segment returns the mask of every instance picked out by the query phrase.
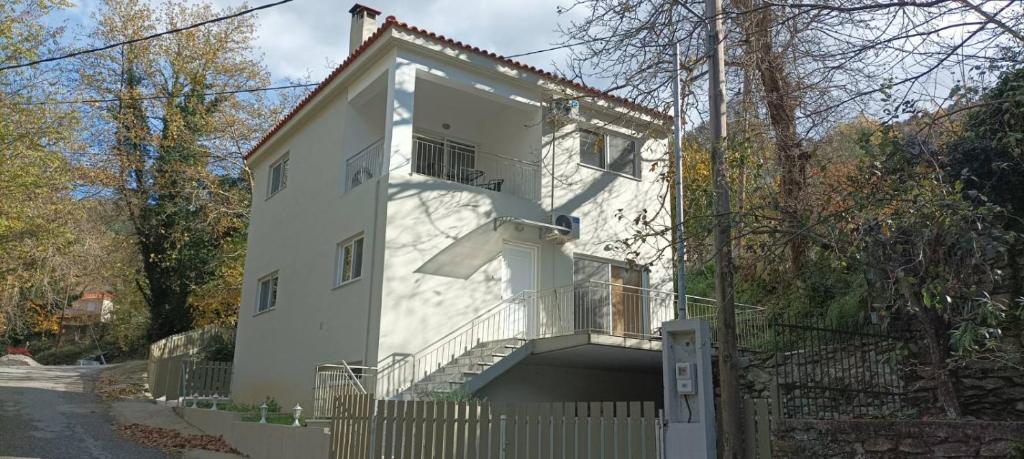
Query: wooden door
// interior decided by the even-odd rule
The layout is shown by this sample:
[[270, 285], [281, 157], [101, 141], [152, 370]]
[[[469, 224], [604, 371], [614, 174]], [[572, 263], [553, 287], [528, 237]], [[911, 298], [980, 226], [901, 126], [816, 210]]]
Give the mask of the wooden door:
[[643, 293], [643, 271], [612, 265], [611, 270], [611, 299], [612, 321], [612, 334], [619, 336], [639, 336], [644, 334], [644, 325], [645, 321], [644, 312], [645, 299]]

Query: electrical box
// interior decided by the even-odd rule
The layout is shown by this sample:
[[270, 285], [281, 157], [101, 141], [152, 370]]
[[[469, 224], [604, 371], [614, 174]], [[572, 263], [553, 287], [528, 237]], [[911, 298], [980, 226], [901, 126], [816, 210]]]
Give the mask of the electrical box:
[[667, 457], [683, 459], [716, 457], [716, 443], [714, 397], [713, 383], [711, 377], [711, 362], [710, 325], [706, 320], [692, 319], [678, 319], [662, 323], [662, 348], [666, 430], [665, 437], [666, 451], [672, 452]]
[[695, 363], [676, 363], [676, 385], [677, 393], [681, 395], [692, 395], [696, 393], [696, 378], [695, 380], [696, 367]]

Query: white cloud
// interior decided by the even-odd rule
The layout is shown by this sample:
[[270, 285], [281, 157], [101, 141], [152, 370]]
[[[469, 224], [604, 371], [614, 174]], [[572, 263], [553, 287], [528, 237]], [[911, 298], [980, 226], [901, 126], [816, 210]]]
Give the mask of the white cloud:
[[[391, 15], [404, 22], [501, 54], [515, 54], [549, 47], [560, 39], [556, 29], [558, 23], [568, 19], [557, 14], [557, 6], [564, 1], [540, 0], [366, 0], [363, 4], [382, 11], [379, 21]], [[348, 10], [355, 2], [348, 0], [298, 0], [257, 13], [258, 35], [254, 44], [275, 79], [321, 79], [347, 55], [350, 18]], [[73, 26], [90, 26], [92, 13], [101, 8], [101, 0], [83, 0], [51, 20], [55, 22], [65, 21]], [[551, 70], [554, 62], [566, 56], [563, 50], [520, 58], [526, 63]], [[236, 7], [242, 4], [242, 0], [211, 0], [216, 7]], [[249, 6], [264, 4], [272, 0], [249, 0]]]
[[[372, 0], [364, 4], [382, 11], [381, 21], [390, 14], [405, 22], [501, 54], [511, 54], [548, 47], [560, 38], [555, 30], [560, 18], [556, 11], [557, 3], [546, 0], [469, 1], [465, 0], [426, 0], [422, 1]], [[339, 63], [347, 55], [351, 3], [336, 0], [328, 1], [305, 1], [301, 0], [261, 13], [259, 18], [260, 28], [256, 44], [265, 54], [265, 61], [275, 77], [302, 78], [308, 74], [319, 80], [331, 70], [325, 63]], [[551, 62], [564, 54], [554, 52], [523, 58], [528, 63], [548, 68], [552, 67]], [[225, 0], [219, 0], [219, 4], [230, 4]]]

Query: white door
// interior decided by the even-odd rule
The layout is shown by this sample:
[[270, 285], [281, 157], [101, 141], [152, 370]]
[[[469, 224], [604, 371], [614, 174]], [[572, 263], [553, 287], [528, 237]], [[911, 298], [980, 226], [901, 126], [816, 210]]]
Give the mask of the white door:
[[[503, 246], [503, 297], [508, 299], [524, 291], [536, 291], [536, 272], [537, 247], [507, 242]], [[508, 308], [509, 314], [507, 321], [507, 328], [513, 335], [524, 331], [527, 337], [535, 337], [537, 332], [536, 328], [537, 318], [536, 307], [530, 307], [534, 304], [533, 298], [525, 294], [522, 301], [518, 301]]]

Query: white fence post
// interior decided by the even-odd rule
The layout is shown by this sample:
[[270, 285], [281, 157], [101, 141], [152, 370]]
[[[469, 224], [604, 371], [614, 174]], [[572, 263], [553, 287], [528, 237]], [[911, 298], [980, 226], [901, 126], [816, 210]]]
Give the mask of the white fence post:
[[504, 413], [500, 417], [500, 459], [506, 459], [507, 455], [507, 440], [506, 436], [507, 422], [507, 417]]

